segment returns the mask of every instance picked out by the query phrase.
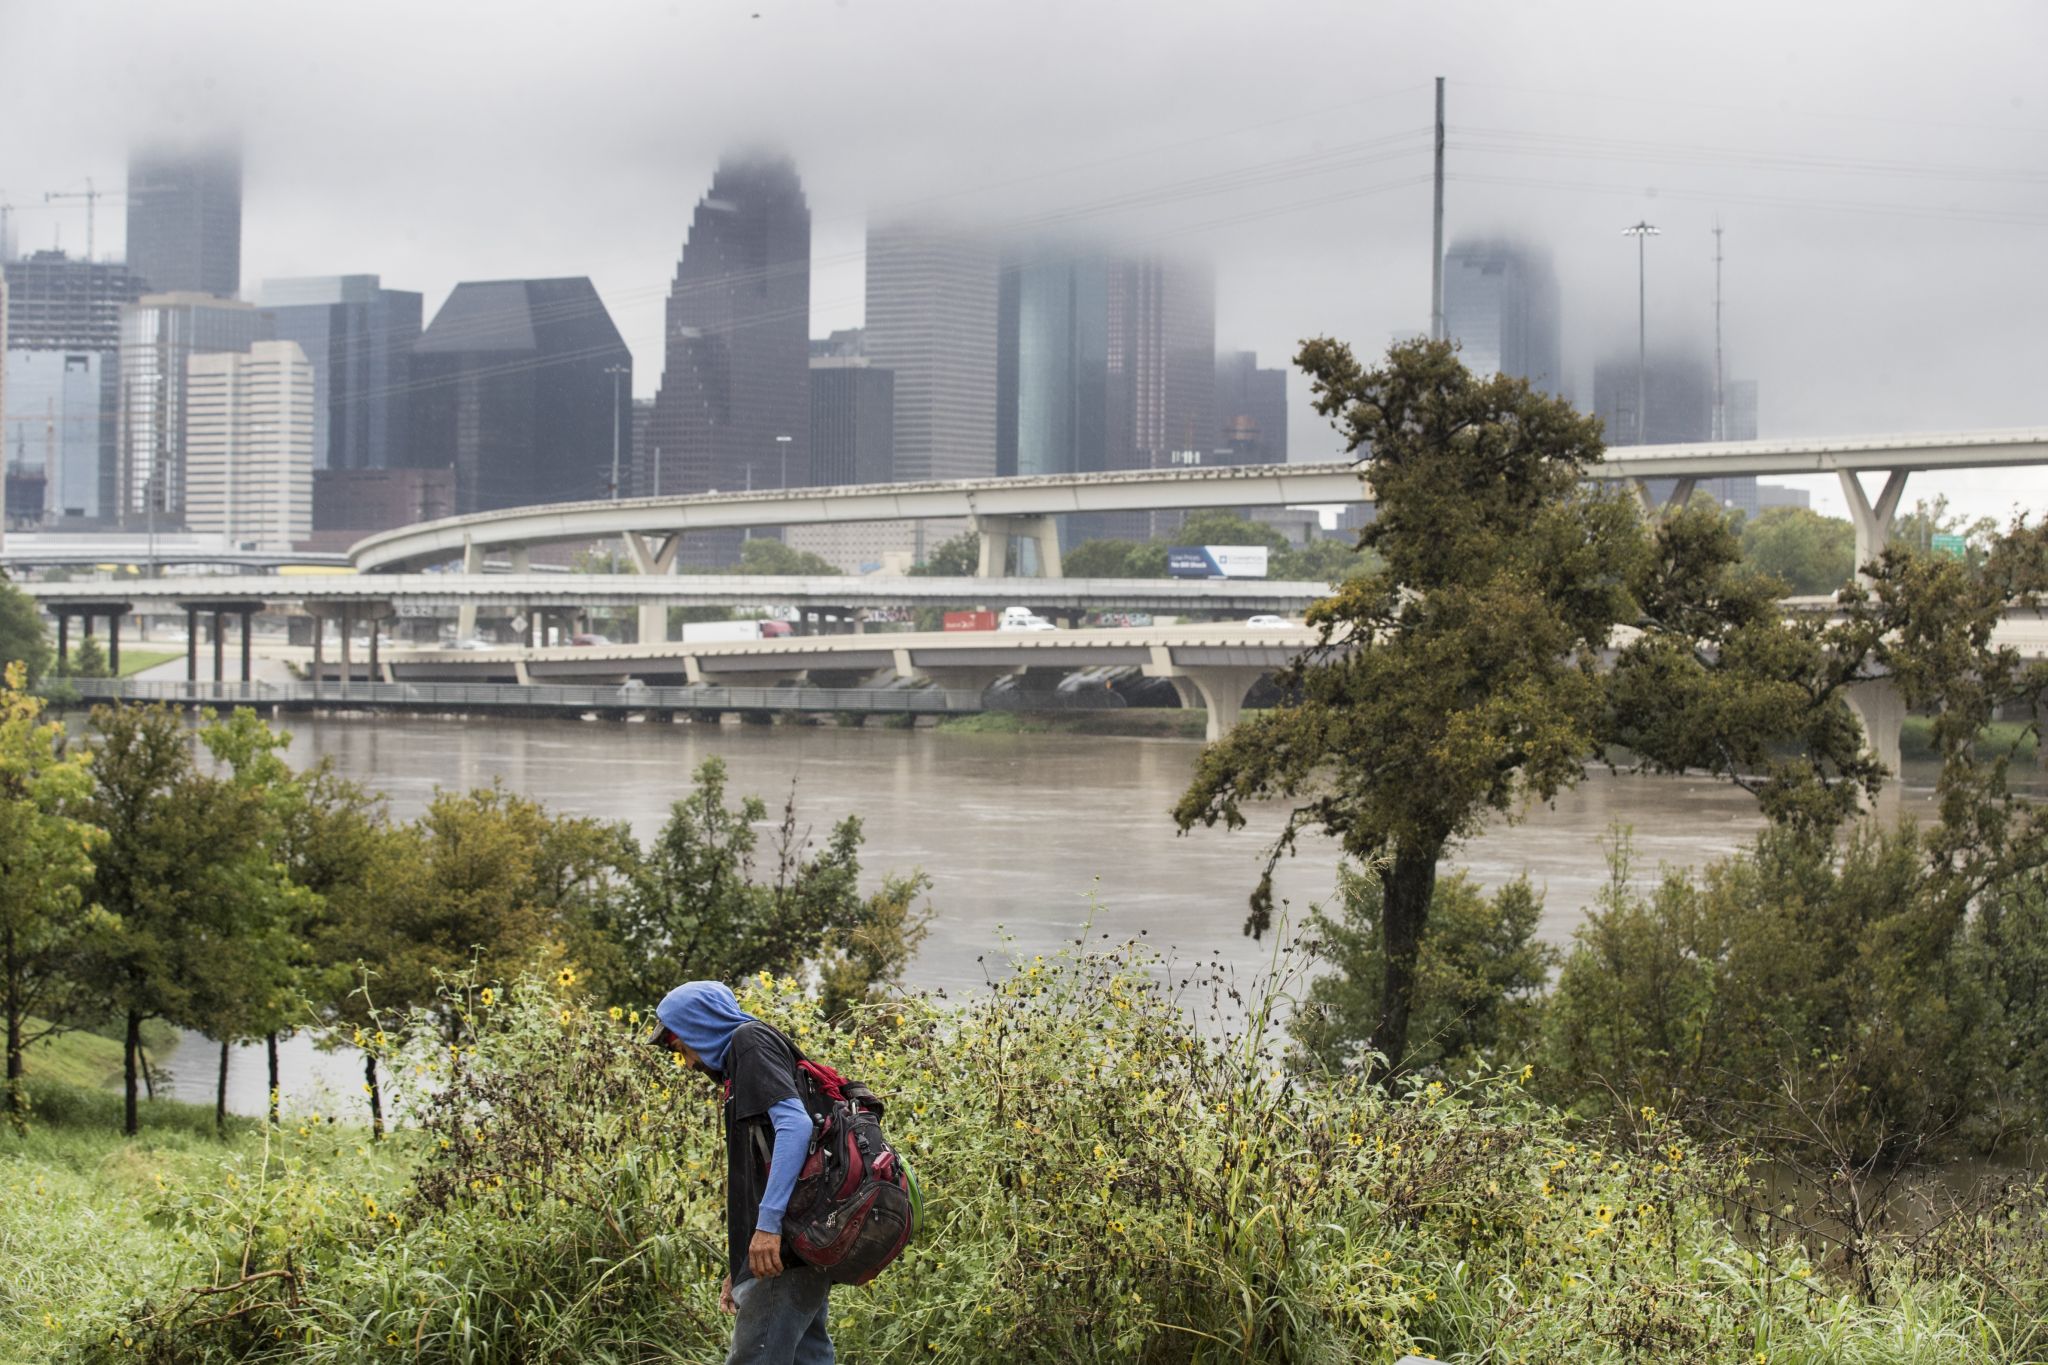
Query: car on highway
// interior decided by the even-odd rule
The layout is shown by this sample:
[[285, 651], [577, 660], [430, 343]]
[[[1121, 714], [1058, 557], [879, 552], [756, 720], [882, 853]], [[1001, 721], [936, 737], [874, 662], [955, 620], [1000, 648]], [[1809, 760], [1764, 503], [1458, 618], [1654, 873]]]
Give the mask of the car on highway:
[[1268, 614], [1252, 615], [1245, 623], [1248, 629], [1291, 629], [1296, 627], [1296, 623], [1278, 615]]

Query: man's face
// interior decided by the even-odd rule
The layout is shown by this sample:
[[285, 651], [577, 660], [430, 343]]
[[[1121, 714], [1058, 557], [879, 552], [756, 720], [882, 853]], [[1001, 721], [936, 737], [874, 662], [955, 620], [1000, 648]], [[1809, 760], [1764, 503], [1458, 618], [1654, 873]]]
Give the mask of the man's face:
[[699, 1055], [671, 1031], [666, 1038], [666, 1046], [672, 1051], [681, 1055], [687, 1066], [705, 1074], [710, 1074], [710, 1069], [704, 1065]]

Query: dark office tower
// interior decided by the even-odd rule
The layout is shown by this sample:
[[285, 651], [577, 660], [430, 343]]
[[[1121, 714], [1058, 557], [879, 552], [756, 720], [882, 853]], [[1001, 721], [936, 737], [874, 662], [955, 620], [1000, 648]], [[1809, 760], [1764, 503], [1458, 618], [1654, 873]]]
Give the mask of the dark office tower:
[[630, 466], [625, 482], [627, 496], [652, 496], [661, 492], [654, 482], [653, 458], [654, 450], [651, 439], [652, 420], [654, 404], [652, 399], [634, 398], [631, 407]]
[[1461, 359], [1474, 374], [1487, 378], [1498, 372], [1527, 379], [1534, 388], [1554, 394], [1562, 391], [1559, 292], [1547, 253], [1512, 241], [1470, 239], [1454, 244], [1446, 254], [1444, 269], [1444, 311], [1447, 334], [1461, 345]]
[[7, 346], [15, 350], [112, 352], [119, 348], [121, 307], [141, 297], [139, 283], [124, 264], [117, 262], [90, 262], [71, 258], [60, 251], [39, 251], [27, 258], [4, 264], [7, 293]]
[[[1109, 426], [1106, 466], [1111, 469], [1150, 469], [1201, 464], [1213, 444], [1216, 431], [1213, 275], [1205, 265], [1148, 257], [1112, 261], [1107, 277], [1107, 407]], [[1182, 519], [1141, 512], [1074, 518], [1067, 533], [1074, 539], [1102, 537], [1146, 540]]]
[[1102, 471], [1110, 466], [1109, 355], [1109, 262], [1099, 253], [1044, 243], [1006, 251], [998, 283], [996, 474], [1004, 476], [1030, 476]]
[[195, 292], [234, 298], [240, 289], [242, 168], [239, 147], [231, 143], [206, 146], [138, 148], [131, 153], [128, 167], [126, 256], [129, 269], [151, 293]]
[[888, 483], [894, 479], [891, 464], [894, 374], [861, 357], [821, 357], [810, 361], [812, 483], [823, 486]]
[[[1709, 441], [1712, 432], [1713, 378], [1711, 361], [1693, 353], [1652, 353], [1643, 378], [1646, 416], [1644, 442], [1652, 445]], [[1637, 358], [1631, 355], [1613, 358], [1596, 366], [1594, 374], [1594, 413], [1604, 421], [1606, 444], [1616, 447], [1636, 444]], [[1754, 476], [1704, 480], [1697, 487], [1721, 505], [1755, 511], [1758, 495]], [[1746, 414], [1737, 408], [1739, 384], [1728, 385], [1730, 429], [1741, 423], [1754, 435], [1754, 385], [1749, 385]], [[1668, 496], [1674, 484], [1669, 480], [1652, 480], [1649, 495], [1660, 502]]]
[[[454, 468], [456, 514], [554, 502], [603, 498], [609, 485], [615, 442], [622, 455], [630, 436], [631, 408], [616, 396], [631, 393], [631, 356], [589, 279], [574, 278], [459, 283], [413, 347], [410, 461], [417, 468]], [[627, 368], [615, 385], [614, 365]]]
[[314, 468], [319, 469], [386, 469], [406, 466], [410, 352], [421, 331], [422, 301], [418, 292], [384, 290], [375, 274], [264, 281], [260, 305], [274, 315], [276, 338], [298, 342], [311, 364], [315, 382]]
[[1232, 464], [1285, 463], [1287, 458], [1286, 370], [1258, 368], [1255, 352], [1242, 351], [1218, 355], [1215, 367], [1215, 399], [1218, 418], [1217, 442], [1213, 461]]
[[995, 245], [961, 230], [933, 223], [898, 221], [869, 227], [866, 256], [866, 322], [862, 353], [874, 364], [894, 372], [893, 479], [903, 481], [989, 477], [997, 473], [998, 274], [1001, 261]]
[[[666, 314], [666, 357], [650, 437], [660, 449], [659, 482], [665, 494], [772, 487], [785, 478], [792, 487], [809, 482], [809, 331], [810, 215], [795, 166], [787, 157], [729, 156], [721, 161], [707, 195], [699, 201], [672, 283]], [[737, 555], [738, 533], [728, 537], [704, 536], [686, 544], [683, 554], [694, 562], [719, 563]]]

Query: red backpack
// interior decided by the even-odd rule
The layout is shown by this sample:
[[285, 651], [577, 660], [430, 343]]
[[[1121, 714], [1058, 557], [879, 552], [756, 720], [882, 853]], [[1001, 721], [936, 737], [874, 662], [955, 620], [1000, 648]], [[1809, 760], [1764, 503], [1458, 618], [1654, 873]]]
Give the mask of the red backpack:
[[866, 1284], [897, 1257], [915, 1234], [921, 1214], [921, 1192], [911, 1171], [881, 1129], [885, 1105], [864, 1086], [798, 1054], [798, 1085], [814, 1126], [813, 1136], [784, 1216], [782, 1233], [802, 1262], [823, 1269], [834, 1283]]

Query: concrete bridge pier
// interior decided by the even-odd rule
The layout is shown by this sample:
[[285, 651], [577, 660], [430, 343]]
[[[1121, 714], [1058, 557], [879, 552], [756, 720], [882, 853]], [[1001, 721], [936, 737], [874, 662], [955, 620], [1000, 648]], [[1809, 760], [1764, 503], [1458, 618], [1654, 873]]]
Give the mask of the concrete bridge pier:
[[[474, 636], [476, 628], [477, 608], [473, 602], [466, 602], [457, 607], [457, 642], [466, 641]], [[463, 555], [463, 572], [467, 575], [477, 575], [483, 573], [485, 560], [484, 549], [465, 535]], [[317, 643], [320, 635], [316, 617], [316, 664], [318, 656]]]
[[1901, 752], [1901, 735], [1905, 711], [1904, 699], [1890, 678], [1875, 678], [1851, 684], [1844, 690], [1844, 698], [1864, 729], [1866, 746], [1887, 768], [1895, 780], [1899, 772]]
[[[677, 532], [660, 539], [659, 543], [650, 543], [650, 538], [642, 533], [628, 532], [623, 538], [627, 553], [636, 573], [647, 575], [668, 575], [672, 573], [682, 542], [682, 534]], [[639, 605], [636, 637], [640, 644], [668, 642], [668, 606], [662, 602]]]
[[1663, 514], [1683, 508], [1691, 499], [1698, 483], [1697, 477], [1677, 477], [1673, 488], [1660, 508], [1654, 501], [1650, 491], [1648, 478], [1640, 477], [1629, 480], [1628, 485], [1635, 496], [1639, 509], [1646, 520], [1653, 519]]
[[1846, 470], [1838, 471], [1838, 476], [1850, 513], [1855, 532], [1855, 571], [1859, 581], [1865, 580], [1865, 566], [1880, 557], [1887, 546], [1910, 469], [1894, 469], [1886, 472], [1886, 478], [1875, 505], [1870, 501], [1857, 473]]
[[973, 528], [979, 537], [980, 555], [976, 577], [1006, 577], [1009, 549], [1013, 542], [1030, 542], [1036, 546], [1040, 577], [1059, 578], [1063, 576], [1059, 547], [1056, 518], [1050, 515], [1031, 517], [988, 516], [977, 514], [971, 518]]
[[1143, 668], [1144, 676], [1169, 680], [1187, 706], [1190, 686], [1207, 712], [1206, 740], [1212, 742], [1220, 739], [1241, 720], [1244, 697], [1269, 670], [1255, 665], [1233, 664], [1192, 665], [1175, 663], [1165, 647], [1153, 650], [1154, 661]]

